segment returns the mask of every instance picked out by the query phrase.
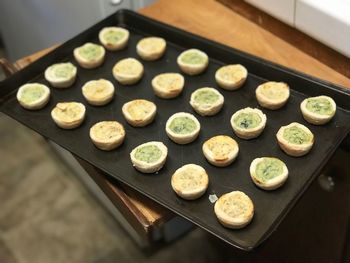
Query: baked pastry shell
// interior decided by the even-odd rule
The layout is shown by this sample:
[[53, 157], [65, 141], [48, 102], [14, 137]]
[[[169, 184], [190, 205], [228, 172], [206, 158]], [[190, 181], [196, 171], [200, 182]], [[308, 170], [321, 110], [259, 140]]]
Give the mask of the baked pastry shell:
[[236, 64], [236, 66], [240, 66], [245, 73], [243, 77], [238, 81], [231, 81], [221, 78], [219, 70], [225, 66], [222, 67], [217, 70], [215, 74], [215, 79], [218, 85], [222, 88], [226, 90], [236, 90], [242, 87], [246, 80], [248, 76], [248, 72], [246, 68], [242, 65], [238, 64]]
[[[307, 127], [296, 122], [294, 122], [286, 126], [282, 126], [277, 133], [276, 136], [278, 143], [282, 150], [289, 155], [295, 157], [299, 157], [307, 154], [311, 149], [314, 143], [314, 136], [313, 134]], [[295, 125], [307, 132], [312, 134], [312, 138], [310, 142], [303, 144], [299, 145], [290, 143], [285, 139], [283, 137], [284, 130], [290, 127], [294, 126]]]
[[[213, 137], [203, 143], [202, 150], [205, 157], [209, 163], [215, 166], [220, 167], [225, 167], [229, 165], [237, 158], [239, 151], [239, 147], [237, 142], [232, 138], [228, 136], [223, 135], [219, 135], [219, 136], [216, 136]], [[218, 137], [220, 136], [224, 136], [230, 138], [235, 145], [234, 149], [225, 157], [227, 158], [221, 159], [215, 158], [214, 154], [212, 152], [209, 148], [208, 146], [208, 142], [216, 137]]]
[[[17, 99], [20, 105], [24, 108], [30, 110], [37, 110], [41, 109], [46, 106], [50, 98], [50, 89], [45, 85], [37, 83], [29, 83], [22, 85], [18, 90], [16, 96]], [[42, 87], [44, 91], [44, 92], [43, 96], [39, 99], [30, 103], [27, 103], [22, 100], [22, 94], [24, 90], [33, 85], [38, 85]]]
[[[189, 113], [183, 112], [179, 112], [174, 114], [167, 120], [166, 125], [166, 132], [169, 138], [173, 141], [178, 144], [187, 144], [192, 142], [198, 137], [200, 130], [200, 123], [195, 116]], [[173, 132], [169, 127], [171, 123], [174, 119], [179, 117], [187, 117], [192, 119], [196, 124], [196, 129], [192, 132], [188, 134], [178, 134]]]
[[[152, 80], [152, 86], [153, 90], [158, 97], [165, 99], [171, 99], [177, 97], [182, 91], [184, 87], [185, 82], [184, 78], [181, 74], [177, 73], [165, 73], [155, 76]], [[165, 89], [157, 83], [157, 78], [164, 74], [172, 74], [176, 75], [179, 79], [180, 81], [179, 86], [170, 90], [166, 89]]]
[[[203, 195], [206, 191], [208, 187], [209, 183], [209, 179], [208, 175], [205, 170], [205, 169], [198, 165], [194, 164], [188, 164], [183, 166], [176, 170], [174, 174], [172, 175], [171, 182], [172, 189], [176, 192], [177, 195], [184, 199], [189, 200], [193, 200], [197, 199]], [[197, 170], [202, 173], [206, 174], [205, 180], [203, 185], [202, 185], [196, 189], [186, 190], [180, 188], [176, 181], [180, 179], [177, 178], [177, 174], [182, 171], [187, 169], [190, 167], [194, 168]]]
[[[120, 50], [126, 47], [127, 44], [129, 39], [130, 34], [128, 30], [120, 27], [104, 27], [99, 33], [99, 40], [101, 43], [107, 50], [112, 51]], [[112, 44], [107, 42], [103, 37], [103, 36], [107, 30], [108, 31], [110, 30], [121, 31], [125, 33], [125, 34], [124, 38], [119, 41], [118, 43]]]
[[[71, 77], [66, 79], [52, 77], [51, 74], [52, 66], [56, 65], [54, 64], [46, 69], [44, 75], [45, 75], [45, 79], [50, 83], [50, 85], [56, 88], [67, 88], [71, 86], [72, 86], [76, 79], [77, 73], [77, 69], [74, 65], [73, 73]], [[62, 64], [66, 64], [64, 63], [59, 63]]]
[[[244, 193], [239, 191], [232, 191], [234, 192], [227, 193], [221, 196], [216, 202], [214, 206], [214, 211], [220, 223], [224, 226], [228, 228], [235, 229], [239, 229], [244, 227], [250, 223], [253, 218], [254, 214], [254, 205], [250, 198]], [[248, 209], [248, 211], [246, 215], [236, 218], [231, 217], [222, 211], [221, 206], [225, 199], [230, 197], [232, 195], [239, 195], [241, 196], [245, 199], [243, 200], [246, 205]]]
[[[209, 61], [207, 54], [197, 49], [190, 49], [183, 52], [179, 55], [177, 59], [177, 63], [181, 70], [185, 73], [189, 75], [197, 75], [201, 73], [207, 68]], [[181, 57], [188, 52], [195, 52], [199, 53], [205, 57], [205, 59], [204, 63], [200, 64], [191, 64], [182, 62]]]
[[56, 114], [56, 111], [57, 105], [61, 103], [59, 103], [53, 108], [51, 112], [51, 116], [54, 121], [60, 128], [67, 129], [73, 129], [78, 127], [81, 125], [85, 118], [86, 109], [84, 105], [81, 103], [75, 102], [79, 107], [80, 109], [79, 116], [75, 119], [71, 121], [67, 121], [63, 120]]
[[88, 94], [87, 90], [89, 85], [91, 85], [92, 82], [96, 82], [96, 80], [95, 80], [89, 81], [84, 84], [82, 88], [82, 93], [84, 97], [88, 102], [90, 104], [96, 106], [102, 106], [107, 104], [113, 99], [115, 92], [115, 88], [112, 82], [109, 81], [104, 79], [97, 80], [98, 81], [104, 81], [108, 86], [109, 92], [105, 97], [101, 98], [94, 98]]
[[[166, 146], [161, 142], [156, 141], [152, 141], [140, 145], [134, 148], [130, 154], [131, 161], [134, 167], [139, 171], [143, 173], [154, 173], [160, 170], [164, 165], [166, 161], [168, 150]], [[149, 163], [139, 160], [134, 157], [136, 150], [140, 147], [148, 146], [149, 145], [155, 145], [160, 149], [162, 153], [160, 157], [157, 161], [153, 163]]]
[[138, 62], [140, 67], [138, 72], [134, 72], [133, 74], [126, 74], [121, 72], [117, 72], [116, 69], [117, 68], [119, 63], [124, 62], [126, 59], [121, 60], [114, 65], [112, 72], [114, 77], [120, 84], [125, 85], [132, 85], [137, 83], [142, 77], [144, 73], [144, 68], [142, 64], [142, 63], [135, 59], [131, 58], [127, 58], [127, 59], [131, 59]]
[[94, 128], [97, 127], [98, 124], [102, 123], [113, 122], [111, 121], [103, 121], [95, 124], [90, 128], [89, 134], [92, 141], [94, 145], [98, 148], [102, 150], [109, 151], [115, 149], [121, 145], [124, 141], [125, 137], [125, 131], [123, 125], [118, 122], [115, 121], [122, 129], [119, 137], [110, 139], [108, 138], [102, 139], [96, 136], [94, 132]]
[[[267, 120], [266, 116], [261, 110], [257, 109], [250, 108], [247, 108], [236, 111], [232, 116], [230, 121], [233, 129], [235, 133], [239, 138], [244, 139], [252, 139], [258, 137], [263, 131], [266, 125]], [[236, 125], [234, 122], [235, 117], [236, 117], [241, 113], [256, 113], [260, 116], [261, 120], [260, 124], [256, 127], [249, 129], [243, 129]]]
[[[289, 86], [285, 83], [281, 83], [285, 85], [286, 95], [284, 98], [280, 99], [272, 99], [265, 96], [262, 91], [263, 87], [266, 83], [262, 83], [264, 84], [259, 85], [256, 90], [255, 92], [257, 100], [260, 106], [261, 106], [267, 109], [274, 110], [278, 109], [282, 107], [286, 104], [288, 100], [290, 95], [290, 91]], [[274, 82], [272, 83], [276, 83], [278, 82]]]
[[280, 187], [284, 184], [288, 177], [288, 170], [287, 166], [286, 166], [283, 161], [283, 169], [282, 174], [279, 175], [265, 182], [260, 181], [256, 176], [256, 169], [258, 164], [263, 161], [265, 157], [260, 157], [262, 158], [257, 158], [253, 160], [250, 166], [250, 174], [251, 178], [255, 185], [256, 185], [260, 188], [266, 190], [274, 190]]
[[330, 115], [322, 115], [311, 111], [306, 108], [307, 102], [308, 99], [303, 100], [301, 104], [300, 103], [300, 108], [303, 116], [306, 121], [312, 124], [317, 125], [323, 125], [327, 123], [333, 118], [336, 113], [336, 105], [335, 101], [331, 98], [327, 96], [318, 96], [312, 98], [324, 98], [328, 100], [331, 104], [334, 110], [334, 112]]
[[[190, 102], [189, 102], [192, 107], [199, 115], [204, 116], [212, 116], [216, 114], [222, 109], [224, 102], [224, 97], [220, 92], [213, 88], [208, 87], [204, 87], [196, 90], [191, 94]], [[196, 93], [197, 93], [204, 90], [209, 90], [215, 92], [219, 97], [219, 99], [209, 107], [205, 107], [201, 104], [196, 101], [195, 99]]]
[[[140, 40], [137, 45], [136, 48], [137, 54], [144, 60], [149, 61], [153, 61], [159, 59], [164, 55], [166, 48], [166, 42], [163, 38], [157, 37], [148, 37], [150, 38], [145, 38]], [[142, 45], [142, 41], [146, 39], [154, 39], [154, 41], [159, 41], [161, 44], [159, 48], [157, 50], [150, 52], [149, 51], [144, 49]]]
[[100, 46], [102, 51], [100, 56], [92, 60], [88, 60], [83, 57], [79, 54], [79, 50], [82, 46], [74, 49], [73, 53], [76, 60], [80, 66], [86, 69], [91, 69], [95, 68], [99, 66], [104, 62], [105, 54], [105, 50], [103, 46]]
[[[153, 122], [154, 119], [157, 111], [157, 107], [156, 106], [153, 102], [146, 100], [133, 100], [126, 103], [122, 106], [122, 112], [127, 122], [131, 125], [135, 127], [143, 127]], [[137, 102], [135, 101], [145, 101], [145, 103], [150, 103], [149, 106], [150, 104], [152, 108], [150, 112], [142, 119], [136, 119], [132, 117], [128, 111], [128, 108], [133, 104]]]

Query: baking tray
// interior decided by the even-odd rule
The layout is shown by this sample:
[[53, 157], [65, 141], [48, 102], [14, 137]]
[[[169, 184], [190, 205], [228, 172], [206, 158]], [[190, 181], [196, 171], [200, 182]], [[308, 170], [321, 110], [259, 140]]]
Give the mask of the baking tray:
[[[237, 50], [158, 22], [128, 10], [120, 10], [67, 42], [44, 57], [17, 73], [0, 84], [1, 111], [53, 141], [117, 179], [135, 189], [232, 245], [249, 251], [258, 245], [270, 235], [314, 179], [348, 133], [350, 128], [350, 95], [348, 90], [272, 63]], [[106, 53], [106, 60], [102, 66], [93, 70], [78, 68], [78, 76], [74, 85], [67, 89], [51, 89], [52, 93], [50, 102], [44, 109], [37, 111], [29, 111], [22, 108], [17, 102], [15, 96], [18, 87], [27, 82], [38, 82], [47, 84], [42, 73], [51, 64], [63, 61], [70, 61], [76, 64], [72, 54], [72, 49], [89, 41], [98, 43], [97, 34], [102, 27], [114, 25], [126, 27], [132, 33], [126, 50]], [[212, 117], [202, 117], [195, 114], [201, 123], [202, 128], [198, 140], [188, 145], [178, 145], [169, 140], [165, 132], [165, 123], [169, 116], [176, 112], [183, 111], [194, 113], [188, 102], [192, 91], [203, 86], [212, 86], [217, 88], [214, 77], [215, 71], [221, 66], [229, 63], [240, 63], [247, 67], [249, 74], [247, 81], [242, 89], [232, 92], [219, 89], [225, 98], [225, 105], [220, 113]], [[236, 138], [230, 126], [230, 117], [236, 110], [246, 107], [258, 107], [254, 92], [256, 87], [267, 80], [284, 81], [291, 86], [291, 96], [286, 106], [276, 111], [263, 110], [268, 119], [266, 128], [259, 138], [247, 141]], [[151, 79], [156, 75], [163, 72], [180, 72], [175, 60], [180, 52], [188, 48], [198, 48], [206, 52], [210, 58], [209, 66], [205, 73], [198, 76], [185, 76], [186, 85], [183, 92], [178, 98], [171, 100], [164, 100], [155, 96], [151, 88]], [[128, 57], [137, 57], [135, 47], [138, 40], [150, 34], [166, 38], [168, 46], [163, 59], [152, 62], [141, 61], [145, 67], [145, 75], [138, 84], [131, 86], [124, 86], [117, 84], [112, 75], [112, 67], [118, 60]], [[220, 225], [213, 212], [213, 205], [207, 197], [211, 194], [221, 195], [234, 190], [241, 190], [248, 194], [255, 204], [255, 215], [251, 224], [240, 230], [229, 230]], [[185, 163], [194, 163], [202, 165], [207, 171], [210, 178], [210, 183], [207, 193], [196, 201], [185, 201], [175, 195], [170, 186], [170, 179], [173, 172]], [[258, 189], [251, 181], [249, 174], [249, 167], [252, 159], [263, 156], [274, 156], [283, 160], [289, 168], [290, 176], [285, 185], [276, 191], [269, 192]], [[296, 158], [288, 156], [282, 152], [276, 142], [275, 135], [279, 127], [294, 121], [300, 122], [310, 128], [315, 135], [316, 141], [312, 151], [304, 157]], [[132, 166], [128, 155], [136, 145], [153, 140], [163, 141], [170, 151], [164, 167], [159, 173], [148, 175], [137, 172]], [[240, 154], [233, 164], [225, 168], [218, 168], [211, 165], [206, 161], [201, 151], [202, 142], [217, 134], [224, 134], [234, 137], [240, 145]], [[299, 109], [299, 104], [305, 97], [322, 94], [333, 97], [338, 106], [336, 117], [326, 126], [314, 126], [304, 122]], [[118, 120], [125, 126], [127, 135], [124, 144], [119, 148], [110, 152], [101, 151], [94, 147], [89, 138], [89, 128], [95, 123], [103, 120]], [[74, 130], [64, 130], [57, 127], [50, 117], [50, 111], [58, 101], [81, 101], [87, 106], [87, 116], [82, 126]], [[155, 102], [158, 110], [154, 123], [144, 128], [134, 128], [128, 125], [122, 116], [121, 107], [125, 102], [138, 98], [144, 98]], [[94, 107], [87, 104], [81, 93], [81, 87], [87, 80], [106, 78], [116, 84], [116, 98], [105, 107]]]

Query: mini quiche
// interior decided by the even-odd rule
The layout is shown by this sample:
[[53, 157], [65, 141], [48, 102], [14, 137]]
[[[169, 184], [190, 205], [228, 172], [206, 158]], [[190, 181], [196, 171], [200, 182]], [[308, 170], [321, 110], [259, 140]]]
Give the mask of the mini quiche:
[[139, 171], [145, 173], [153, 173], [158, 171], [162, 168], [165, 163], [167, 157], [168, 151], [167, 147], [161, 142], [156, 141], [152, 141], [140, 145], [133, 149], [130, 155], [131, 161], [134, 167]]
[[222, 94], [220, 92], [213, 88], [209, 87], [206, 87], [195, 90], [192, 94], [191, 93], [190, 104], [195, 111], [199, 114], [203, 116], [211, 116], [217, 114], [221, 109], [224, 103], [224, 98]]
[[265, 128], [267, 119], [265, 114], [260, 110], [251, 108], [247, 107], [249, 108], [242, 109], [234, 113], [231, 118], [231, 125], [234, 131], [237, 136], [243, 139], [250, 139], [258, 137], [262, 132]]
[[122, 108], [122, 112], [125, 118], [129, 124], [135, 127], [141, 127], [145, 126], [149, 124], [154, 120], [156, 113], [157, 108], [155, 104], [152, 102], [147, 100], [141, 99], [137, 99], [128, 102], [124, 104]]
[[196, 75], [201, 73], [207, 68], [209, 61], [207, 54], [197, 49], [190, 49], [183, 52], [179, 55], [177, 59], [177, 63], [181, 70], [185, 73], [189, 75]]
[[301, 104], [300, 107], [303, 116], [305, 120], [312, 124], [317, 125], [322, 125], [328, 123], [334, 116], [336, 112], [336, 104], [333, 99], [327, 96], [316, 96], [318, 97], [313, 97], [305, 99]]
[[20, 87], [17, 92], [16, 96], [19, 103], [23, 108], [30, 110], [37, 110], [42, 108], [48, 103], [50, 96], [50, 89], [46, 86], [42, 84], [38, 83], [28, 83], [30, 84], [25, 84]]
[[208, 174], [206, 173], [205, 169], [198, 165], [194, 164], [187, 164], [176, 170], [171, 179], [171, 185], [176, 194], [182, 198], [188, 200], [192, 200], [197, 199], [203, 195], [208, 188], [209, 180]]
[[82, 103], [74, 102], [64, 102], [62, 103], [57, 103], [57, 105], [53, 108], [51, 112], [51, 116], [55, 123], [60, 127], [64, 129], [73, 129], [81, 125], [85, 117], [85, 113], [86, 111], [85, 107]]
[[166, 132], [169, 138], [176, 143], [181, 144], [187, 144], [195, 140], [198, 136], [200, 129], [200, 124], [196, 117], [190, 113], [182, 112], [173, 114], [167, 121], [166, 124]]
[[144, 72], [144, 68], [142, 64], [137, 60], [133, 58], [127, 58], [121, 60], [114, 65], [113, 70], [113, 75], [116, 80], [121, 84], [126, 85], [131, 85], [137, 83], [142, 77]]
[[147, 61], [151, 61], [156, 60], [162, 57], [166, 49], [166, 42], [163, 38], [157, 37], [147, 37], [142, 39], [137, 43], [136, 50], [138, 55], [143, 59]]
[[220, 68], [216, 71], [215, 76], [216, 81], [219, 86], [224, 89], [229, 90], [234, 90], [238, 89], [243, 86], [247, 78], [248, 74], [248, 73], [247, 69], [243, 66], [239, 64], [236, 64], [232, 65], [227, 65]]
[[116, 148], [122, 144], [125, 138], [125, 131], [123, 125], [116, 121], [103, 121], [97, 123], [90, 128], [90, 130], [89, 134], [92, 141], [94, 145], [98, 148], [102, 150], [108, 151], [112, 150]]
[[97, 67], [101, 65], [103, 63], [105, 56], [105, 50], [103, 46], [97, 44], [91, 43], [87, 43], [75, 49], [74, 50], [74, 57], [81, 67], [88, 69], [92, 69]]
[[279, 130], [276, 135], [279, 145], [285, 153], [291, 156], [297, 157], [302, 156], [308, 153], [311, 149], [314, 143], [314, 136], [312, 132], [305, 126], [296, 122], [294, 122], [286, 126], [282, 126]]
[[261, 188], [265, 190], [273, 190], [278, 188], [284, 184], [288, 177], [288, 171], [287, 167], [284, 162], [276, 158], [270, 157], [260, 157], [262, 158], [257, 158], [253, 160], [250, 166], [250, 172], [251, 178], [256, 185]]
[[104, 79], [101, 79], [97, 80], [93, 80], [86, 82], [82, 88], [82, 93], [85, 98], [89, 103], [90, 104], [96, 106], [100, 106], [105, 105], [110, 102], [113, 98], [115, 91], [114, 85], [109, 81]]
[[45, 70], [45, 79], [49, 82], [51, 86], [58, 88], [66, 88], [71, 86], [75, 81], [77, 73], [77, 69], [72, 63], [68, 62], [66, 63], [59, 63], [52, 65]]
[[152, 87], [155, 94], [159, 97], [165, 99], [171, 99], [177, 97], [182, 92], [185, 82], [184, 78], [181, 74], [177, 73], [164, 73], [156, 76], [152, 79]]
[[119, 27], [104, 27], [99, 33], [99, 40], [101, 43], [107, 50], [114, 51], [123, 49], [127, 44], [129, 39], [129, 31], [123, 28]]
[[202, 147], [203, 153], [210, 164], [220, 167], [224, 167], [230, 165], [236, 158], [239, 152], [239, 147], [236, 141], [232, 138], [228, 136], [223, 135], [219, 135], [213, 137], [206, 141], [204, 143]]
[[284, 106], [286, 103], [290, 95], [290, 91], [289, 87], [286, 83], [280, 82], [275, 82], [271, 81], [262, 84], [257, 87], [256, 92], [255, 90], [257, 100], [260, 106], [261, 106], [268, 109], [275, 110], [280, 108]]
[[232, 191], [221, 196], [216, 202], [214, 206], [214, 211], [220, 223], [224, 226], [228, 228], [235, 229], [239, 229], [244, 227], [250, 223], [254, 215], [254, 206], [252, 200], [244, 193], [240, 191]]

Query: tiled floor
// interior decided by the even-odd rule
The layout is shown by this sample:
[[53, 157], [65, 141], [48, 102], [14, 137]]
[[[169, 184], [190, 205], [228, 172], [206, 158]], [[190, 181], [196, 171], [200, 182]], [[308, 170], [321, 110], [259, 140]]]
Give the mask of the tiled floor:
[[180, 240], [151, 254], [146, 254], [140, 250], [118, 224], [87, 191], [75, 177], [72, 172], [56, 155], [43, 138], [4, 115], [0, 114], [0, 218], [0, 262], [17, 263], [42, 262], [161, 262], [213, 262], [218, 256], [210, 245], [207, 234], [197, 229]]

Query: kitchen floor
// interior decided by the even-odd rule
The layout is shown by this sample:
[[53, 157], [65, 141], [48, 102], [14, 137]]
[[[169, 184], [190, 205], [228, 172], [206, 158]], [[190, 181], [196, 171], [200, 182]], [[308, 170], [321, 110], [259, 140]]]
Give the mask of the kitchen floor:
[[128, 235], [114, 219], [89, 193], [71, 171], [48, 145], [43, 138], [10, 118], [0, 113], [0, 173], [0, 262], [12, 263], [47, 262], [152, 262], [213, 262], [219, 257], [212, 247], [207, 233], [197, 229], [179, 240], [152, 253], [141, 251]]

